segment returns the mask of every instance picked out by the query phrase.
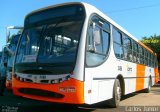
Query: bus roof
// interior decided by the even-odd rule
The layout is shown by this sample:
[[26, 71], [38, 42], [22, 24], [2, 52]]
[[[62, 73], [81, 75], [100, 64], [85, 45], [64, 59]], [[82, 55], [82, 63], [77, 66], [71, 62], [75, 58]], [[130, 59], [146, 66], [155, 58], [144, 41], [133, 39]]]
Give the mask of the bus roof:
[[86, 5], [83, 5], [87, 3], [77, 2], [69, 2], [65, 3], [59, 4], [49, 6], [42, 8], [36, 10], [31, 12], [32, 13], [27, 14], [25, 18], [26, 18], [31, 15], [35, 13], [49, 9], [51, 9], [57, 7], [66, 5], [79, 4], [84, 6]]

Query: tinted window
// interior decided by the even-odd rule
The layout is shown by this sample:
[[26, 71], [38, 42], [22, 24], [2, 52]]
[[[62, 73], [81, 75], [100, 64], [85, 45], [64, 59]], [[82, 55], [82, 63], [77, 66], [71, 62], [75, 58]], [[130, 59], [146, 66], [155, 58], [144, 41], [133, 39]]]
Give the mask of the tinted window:
[[122, 44], [122, 36], [120, 32], [116, 29], [113, 28], [113, 39], [115, 43]]
[[55, 20], [54, 21], [58, 20], [59, 22], [59, 18], [73, 17], [76, 16], [81, 17], [79, 16], [83, 17], [80, 15], [84, 15], [84, 9], [81, 5], [77, 5], [78, 4], [74, 5], [71, 5], [61, 6], [53, 8], [51, 8], [38, 12], [32, 14], [28, 16], [27, 17], [25, 21], [25, 27], [32, 25], [31, 26], [34, 24], [34, 25], [39, 24], [45, 24], [46, 22], [47, 20], [47, 22], [51, 21]]
[[121, 34], [117, 29], [113, 28], [113, 35], [114, 47], [114, 51], [117, 58], [123, 58], [123, 53], [122, 40], [122, 35]]
[[148, 57], [149, 59], [148, 55], [148, 51], [146, 49], [145, 58], [145, 63], [147, 67], [149, 63], [147, 62], [149, 61]]
[[139, 55], [138, 44], [134, 41], [132, 41], [133, 47], [133, 62], [139, 62]]
[[109, 33], [107, 33], [107, 32], [103, 30], [102, 32], [103, 42], [103, 54], [107, 54], [107, 53], [109, 49]]
[[124, 58], [129, 61], [132, 61], [132, 45], [131, 41], [128, 36], [124, 36], [123, 40], [124, 52]]
[[143, 64], [144, 64], [144, 51], [142, 47], [143, 46], [139, 46], [139, 51], [140, 63]]
[[[86, 64], [89, 66], [95, 66], [101, 64], [105, 59], [108, 53], [109, 49], [109, 44], [110, 40], [109, 33], [109, 24], [107, 23], [103, 20], [95, 16], [94, 16], [91, 21], [89, 26], [87, 38], [87, 47], [86, 60]], [[94, 36], [98, 36], [100, 38], [98, 38]]]
[[[54, 9], [47, 9], [47, 12], [46, 10], [41, 12], [35, 13], [32, 15], [28, 16], [28, 18], [35, 18], [40, 16], [48, 16], [44, 18], [37, 18], [37, 21], [29, 22], [30, 23], [26, 24], [28, 26], [29, 24], [30, 28], [25, 26], [19, 46], [17, 54], [16, 63], [19, 67], [19, 64], [24, 63], [22, 64], [29, 63], [33, 63], [44, 64], [44, 63], [48, 65], [62, 64], [66, 66], [70, 65], [74, 68], [72, 65], [75, 65], [77, 52], [78, 48], [78, 44], [80, 39], [83, 22], [85, 17], [85, 13], [79, 15], [79, 12], [77, 12], [71, 16], [67, 14], [68, 15], [61, 13], [59, 14], [62, 15], [54, 18], [50, 14], [54, 12], [58, 10], [57, 9], [53, 8]], [[58, 7], [58, 9], [61, 12], [69, 12], [70, 8], [65, 10], [65, 6], [61, 6], [63, 7]], [[78, 6], [73, 6], [78, 10], [84, 12], [84, 9], [80, 9], [80, 7]], [[47, 21], [46, 18], [51, 20], [53, 21]], [[38, 22], [40, 23], [41, 24], [37, 24], [34, 22]], [[51, 13], [49, 14], [48, 15], [48, 11]], [[44, 22], [39, 22], [42, 20]], [[60, 13], [58, 12], [56, 12], [56, 13]]]

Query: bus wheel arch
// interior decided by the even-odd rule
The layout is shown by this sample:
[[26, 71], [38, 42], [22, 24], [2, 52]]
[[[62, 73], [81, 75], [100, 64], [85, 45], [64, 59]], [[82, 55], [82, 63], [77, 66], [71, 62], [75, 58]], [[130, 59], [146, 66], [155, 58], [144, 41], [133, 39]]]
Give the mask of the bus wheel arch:
[[122, 93], [121, 96], [125, 95], [125, 82], [123, 77], [120, 73], [120, 75], [118, 75], [116, 79], [118, 79], [120, 82], [121, 89]]
[[114, 82], [113, 91], [113, 95], [112, 99], [109, 100], [108, 105], [108, 106], [113, 108], [118, 107], [121, 99], [122, 95], [124, 95], [124, 80], [122, 76], [123, 75], [118, 75]]
[[144, 91], [146, 93], [150, 93], [152, 84], [152, 79], [151, 75], [147, 78], [149, 78], [148, 82], [148, 86], [147, 87]]

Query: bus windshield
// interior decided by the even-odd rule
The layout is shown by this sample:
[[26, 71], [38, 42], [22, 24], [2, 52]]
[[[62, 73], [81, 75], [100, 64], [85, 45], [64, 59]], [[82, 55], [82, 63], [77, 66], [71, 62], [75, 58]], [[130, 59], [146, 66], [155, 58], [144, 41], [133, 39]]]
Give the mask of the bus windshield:
[[[59, 13], [54, 11], [52, 8], [51, 11], [45, 12], [40, 13], [39, 11], [37, 15], [36, 14], [31, 15], [31, 17], [27, 17], [30, 19], [33, 15], [34, 19], [32, 21], [26, 20], [25, 27], [21, 38], [17, 54], [16, 61], [17, 64], [24, 63], [22, 64], [28, 63], [49, 64], [63, 64], [67, 65], [68, 64], [75, 63], [76, 58], [76, 54], [80, 37], [81, 33], [81, 31], [84, 19], [84, 12], [80, 6], [70, 6], [74, 12], [70, 12], [65, 10], [70, 10], [70, 8], [67, 9], [65, 6], [65, 8], [61, 7], [59, 9], [55, 9], [60, 11]], [[43, 18], [39, 19], [39, 15], [43, 17], [43, 14], [49, 17], [45, 17], [43, 21]], [[53, 15], [59, 14], [57, 15], [59, 16], [52, 16], [49, 14], [45, 14], [48, 13], [52, 13], [52, 10], [54, 13]], [[37, 21], [35, 20], [36, 16], [37, 16]], [[62, 14], [65, 13], [65, 15]]]
[[0, 52], [0, 61], [1, 63], [2, 53], [2, 52]]
[[12, 36], [12, 39], [11, 37], [9, 44], [8, 42], [8, 47], [10, 50], [10, 52], [8, 52], [8, 62], [7, 63], [8, 69], [13, 69], [9, 67], [13, 67], [14, 53], [15, 55], [17, 44], [18, 44], [18, 40], [21, 34], [17, 34], [17, 35]]

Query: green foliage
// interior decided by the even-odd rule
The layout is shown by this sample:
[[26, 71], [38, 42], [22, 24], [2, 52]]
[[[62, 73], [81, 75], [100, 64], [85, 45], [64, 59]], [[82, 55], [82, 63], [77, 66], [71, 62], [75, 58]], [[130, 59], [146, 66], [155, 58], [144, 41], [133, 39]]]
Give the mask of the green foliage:
[[156, 35], [155, 33], [155, 35], [148, 37], [143, 37], [141, 41], [143, 43], [147, 46], [151, 48], [154, 52], [156, 52], [159, 58], [160, 58], [160, 35]]

